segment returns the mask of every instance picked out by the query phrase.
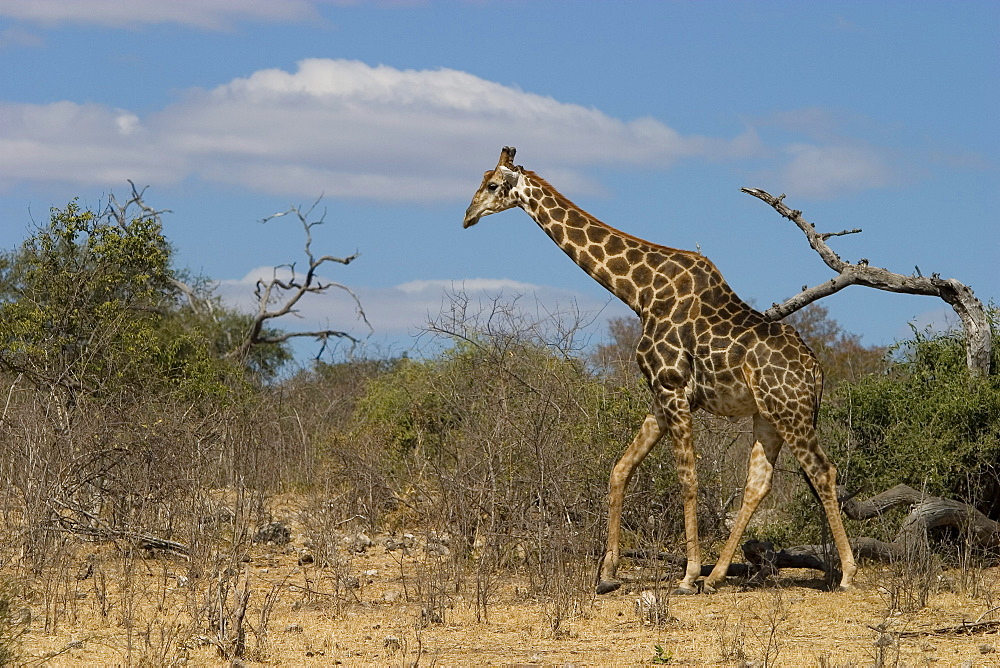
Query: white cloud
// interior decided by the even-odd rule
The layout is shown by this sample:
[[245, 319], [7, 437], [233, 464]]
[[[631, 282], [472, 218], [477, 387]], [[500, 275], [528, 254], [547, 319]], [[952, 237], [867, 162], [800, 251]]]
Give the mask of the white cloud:
[[270, 21], [298, 21], [317, 18], [316, 1], [298, 0], [165, 0], [0, 0], [0, 16], [41, 23], [60, 23], [93, 24], [117, 27], [133, 27], [145, 24], [180, 24], [205, 29], [224, 29], [241, 20]]
[[63, 101], [45, 105], [25, 104], [0, 104], [0, 181], [7, 183], [22, 181], [60, 181], [104, 186], [119, 185], [127, 178], [134, 177], [156, 182], [175, 181], [183, 171], [183, 156], [157, 149], [157, 139], [144, 130], [138, 117], [126, 111], [93, 104], [79, 104]]
[[799, 196], [823, 198], [854, 191], [878, 188], [889, 185], [897, 178], [882, 154], [872, 148], [861, 146], [794, 144], [785, 149], [792, 159], [784, 168], [780, 177], [782, 189]]
[[209, 90], [189, 90], [171, 105], [142, 117], [130, 111], [65, 101], [47, 105], [0, 104], [0, 177], [1, 181], [46, 180], [110, 187], [126, 177], [157, 184], [176, 182], [193, 176], [283, 195], [351, 197], [398, 201], [438, 201], [465, 197], [503, 144], [529, 148], [533, 166], [560, 180], [567, 190], [589, 183], [580, 170], [589, 166], [610, 164], [663, 167], [684, 156], [728, 159], [756, 150], [757, 140], [750, 135], [732, 140], [682, 135], [655, 119], [621, 120], [594, 109], [519, 90], [455, 70], [404, 70], [344, 60], [312, 59], [302, 61], [295, 72], [267, 69]]
[[306, 59], [292, 72], [276, 69], [262, 70], [209, 90], [193, 89], [182, 93], [176, 102], [143, 116], [129, 110], [65, 101], [45, 105], [0, 103], [0, 183], [47, 181], [110, 188], [127, 179], [163, 186], [194, 178], [282, 196], [318, 196], [404, 202], [427, 202], [465, 199], [503, 145], [520, 146], [526, 161], [571, 194], [601, 190], [586, 174], [587, 168], [603, 165], [665, 169], [681, 158], [746, 162], [763, 158], [767, 179], [780, 179], [778, 187], [803, 197], [821, 197], [892, 185], [902, 170], [885, 150], [835, 136], [836, 118], [823, 110], [809, 109], [781, 113], [763, 122], [816, 136], [770, 150], [752, 128], [733, 138], [685, 136], [656, 119], [621, 120], [590, 107], [567, 103], [451, 69], [407, 70], [346, 60]]
[[751, 121], [763, 128], [776, 128], [779, 132], [772, 141], [777, 148], [771, 150], [768, 159], [770, 166], [764, 174], [764, 179], [778, 181], [775, 187], [802, 197], [824, 198], [894, 185], [912, 177], [914, 172], [896, 152], [881, 145], [866, 142], [864, 138], [884, 138], [895, 131], [866, 116], [848, 111], [818, 107], [805, 107], [779, 111]]

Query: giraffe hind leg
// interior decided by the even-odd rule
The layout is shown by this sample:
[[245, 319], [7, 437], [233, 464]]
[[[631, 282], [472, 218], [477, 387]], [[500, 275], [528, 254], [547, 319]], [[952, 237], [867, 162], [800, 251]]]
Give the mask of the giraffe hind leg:
[[788, 444], [819, 498], [824, 509], [841, 563], [841, 590], [851, 589], [857, 568], [853, 553], [843, 521], [836, 489], [836, 468], [826, 455], [819, 443], [815, 427], [815, 411], [812, 403], [787, 401], [782, 404], [767, 401], [767, 396], [762, 403], [774, 403], [774, 409], [768, 418], [784, 442]]
[[727, 572], [745, 530], [758, 506], [769, 493], [771, 488], [774, 465], [783, 443], [781, 438], [771, 423], [758, 413], [754, 415], [753, 422], [754, 443], [750, 454], [743, 500], [729, 537], [720, 554], [718, 561], [704, 583], [705, 592], [712, 592], [725, 580]]
[[813, 431], [811, 440], [805, 439], [805, 447], [792, 445], [793, 450], [823, 506], [840, 561], [841, 575], [840, 590], [845, 591], [853, 589], [853, 579], [857, 569], [853, 553], [842, 517], [840, 505], [836, 490], [836, 469], [819, 445]]

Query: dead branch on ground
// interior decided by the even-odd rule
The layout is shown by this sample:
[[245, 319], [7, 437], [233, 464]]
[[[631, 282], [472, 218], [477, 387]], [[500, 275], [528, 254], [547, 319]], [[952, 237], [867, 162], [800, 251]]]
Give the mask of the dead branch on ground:
[[[847, 498], [844, 488], [839, 488], [843, 512], [851, 519], [860, 520], [879, 516], [893, 507], [902, 505], [911, 506], [910, 514], [902, 521], [900, 530], [891, 542], [865, 537], [851, 539], [851, 545], [858, 559], [890, 563], [912, 558], [927, 550], [927, 533], [934, 529], [949, 527], [955, 528], [967, 543], [981, 549], [1000, 550], [1000, 522], [992, 520], [970, 505], [951, 499], [928, 495], [902, 484], [867, 499]], [[772, 542], [747, 540], [742, 547], [746, 564], [731, 564], [726, 575], [747, 578], [751, 584], [760, 584], [784, 568], [805, 568], [831, 573], [835, 570], [836, 549], [833, 544], [801, 545], [777, 550]], [[643, 560], [662, 560], [683, 570], [687, 560], [680, 555], [642, 550], [623, 551], [623, 556]], [[702, 575], [707, 576], [715, 565], [706, 563], [702, 568]]]
[[[912, 508], [894, 539], [888, 542], [869, 537], [862, 537], [850, 540], [856, 557], [872, 561], [893, 562], [909, 558], [926, 549], [928, 531], [944, 527], [951, 527], [957, 530], [967, 543], [981, 549], [1000, 550], [1000, 523], [990, 519], [975, 508], [963, 502], [927, 495], [904, 484], [901, 484], [865, 500], [850, 498], [842, 502], [843, 511], [849, 518], [858, 520], [881, 516], [886, 511], [895, 506], [906, 505]], [[802, 545], [775, 551], [773, 544], [759, 541], [747, 541], [743, 546], [744, 555], [755, 571], [763, 576], [776, 574], [781, 568], [809, 568], [829, 572], [832, 568], [827, 555], [837, 555], [833, 545]]]
[[993, 632], [1000, 630], [1000, 621], [992, 620], [987, 621], [975, 622], [963, 622], [959, 624], [930, 630], [918, 631], [905, 631], [895, 634], [901, 637], [911, 638], [914, 637], [921, 637], [935, 635], [956, 635], [979, 634]]
[[65, 501], [57, 497], [52, 497], [48, 502], [53, 511], [52, 516], [54, 521], [49, 529], [87, 537], [93, 540], [117, 543], [120, 539], [130, 542], [143, 549], [160, 550], [186, 558], [190, 557], [190, 548], [185, 544], [144, 533], [119, 529], [109, 525], [99, 517], [83, 508], [78, 504]]

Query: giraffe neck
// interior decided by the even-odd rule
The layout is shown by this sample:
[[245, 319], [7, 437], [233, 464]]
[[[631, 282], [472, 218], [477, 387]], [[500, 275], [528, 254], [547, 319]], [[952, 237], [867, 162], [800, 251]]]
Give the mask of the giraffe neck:
[[578, 207], [535, 173], [521, 168], [522, 180], [516, 187], [520, 205], [561, 249], [581, 268], [640, 315], [649, 302], [651, 291], [644, 288], [651, 287], [654, 270], [652, 264], [659, 265], [670, 252], [689, 257], [696, 254], [663, 247], [634, 237], [609, 226]]

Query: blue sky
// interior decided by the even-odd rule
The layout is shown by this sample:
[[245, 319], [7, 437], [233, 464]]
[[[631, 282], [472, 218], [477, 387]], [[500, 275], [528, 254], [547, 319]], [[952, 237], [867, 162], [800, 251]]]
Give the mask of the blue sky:
[[[738, 188], [746, 185], [782, 194], [822, 231], [861, 227], [865, 233], [830, 240], [839, 254], [908, 274], [918, 267], [969, 283], [985, 303], [1000, 297], [998, 211], [1000, 207], [1000, 2], [903, 2], [324, 2], [320, 0], [0, 0], [0, 247], [13, 248], [55, 207], [74, 197], [97, 207], [109, 191], [123, 196], [128, 178], [145, 187], [150, 205], [171, 210], [164, 223], [181, 265], [221, 281], [220, 290], [235, 303], [248, 303], [253, 280], [274, 265], [301, 259], [302, 236], [288, 218], [260, 224], [263, 217], [323, 197], [327, 224], [315, 234], [314, 249], [335, 255], [362, 254], [354, 264], [325, 272], [359, 293], [374, 328], [373, 345], [404, 351], [455, 285], [472, 295], [522, 294], [521, 303], [547, 311], [572, 303], [602, 319], [628, 313], [567, 259], [521, 211], [505, 211], [464, 232], [461, 218], [484, 170], [495, 165], [501, 145], [515, 145], [518, 163], [541, 174], [590, 213], [625, 231], [672, 247], [702, 249], [744, 298], [764, 307], [831, 276], [796, 228]], [[949, 311], [940, 299], [884, 294], [856, 286], [823, 301], [842, 325], [871, 344], [887, 343], [908, 333], [907, 322], [941, 322]], [[288, 328], [328, 325], [366, 334], [344, 295], [314, 300]]]

